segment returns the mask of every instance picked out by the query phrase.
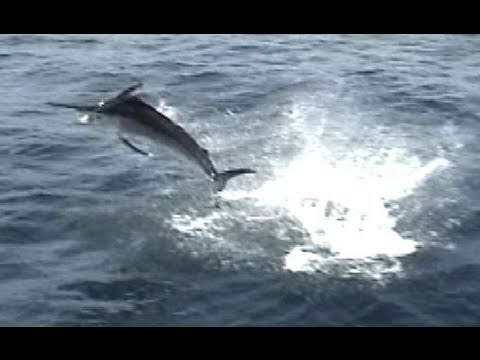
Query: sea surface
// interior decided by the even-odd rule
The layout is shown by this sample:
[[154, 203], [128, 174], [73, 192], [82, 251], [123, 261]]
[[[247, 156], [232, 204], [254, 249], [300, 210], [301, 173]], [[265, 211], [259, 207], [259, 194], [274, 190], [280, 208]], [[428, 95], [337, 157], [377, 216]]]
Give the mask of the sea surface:
[[[480, 325], [480, 36], [433, 35], [4, 35], [0, 39], [0, 326], [461, 326]], [[140, 95], [187, 130], [208, 151], [219, 170], [249, 166], [258, 172], [233, 179], [222, 193], [213, 194], [211, 181], [196, 167], [168, 151], [152, 151], [153, 157], [142, 156], [121, 143], [114, 131], [107, 131], [98, 121], [82, 124], [82, 114], [46, 104], [50, 102], [92, 105], [112, 97], [139, 80], [144, 84]]]

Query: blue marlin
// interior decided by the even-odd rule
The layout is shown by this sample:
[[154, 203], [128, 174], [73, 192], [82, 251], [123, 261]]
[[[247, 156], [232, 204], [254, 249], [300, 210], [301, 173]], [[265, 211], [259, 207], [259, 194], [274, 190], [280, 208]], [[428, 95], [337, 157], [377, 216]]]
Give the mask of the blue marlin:
[[117, 126], [120, 134], [119, 139], [132, 150], [148, 157], [148, 152], [133, 144], [128, 138], [129, 134], [145, 137], [167, 146], [183, 156], [188, 160], [199, 166], [203, 171], [214, 183], [214, 191], [222, 191], [225, 187], [227, 182], [234, 177], [244, 174], [252, 174], [256, 171], [246, 168], [240, 168], [219, 172], [214, 165], [208, 151], [200, 145], [187, 131], [133, 93], [142, 86], [141, 82], [129, 87], [113, 98], [93, 106], [81, 106], [49, 102], [49, 105], [74, 109], [82, 113], [107, 115], [106, 118], [116, 119], [118, 121], [110, 121], [109, 125]]

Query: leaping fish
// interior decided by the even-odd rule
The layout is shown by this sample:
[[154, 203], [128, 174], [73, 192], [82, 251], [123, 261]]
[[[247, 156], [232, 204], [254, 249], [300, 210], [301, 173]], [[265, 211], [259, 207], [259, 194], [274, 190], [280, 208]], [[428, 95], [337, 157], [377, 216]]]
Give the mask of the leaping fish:
[[116, 122], [111, 121], [112, 125], [118, 126], [120, 140], [131, 149], [143, 155], [149, 155], [148, 152], [133, 144], [128, 138], [127, 134], [138, 135], [151, 139], [159, 143], [166, 145], [200, 167], [203, 171], [214, 183], [214, 189], [218, 192], [223, 190], [230, 179], [239, 175], [257, 173], [253, 170], [248, 168], [240, 168], [219, 172], [214, 165], [207, 150], [201, 146], [188, 132], [169, 118], [147, 103], [133, 93], [144, 84], [137, 83], [123, 91], [113, 98], [94, 106], [80, 106], [50, 102], [49, 105], [74, 109], [81, 112], [107, 115], [107, 118], [117, 118]]

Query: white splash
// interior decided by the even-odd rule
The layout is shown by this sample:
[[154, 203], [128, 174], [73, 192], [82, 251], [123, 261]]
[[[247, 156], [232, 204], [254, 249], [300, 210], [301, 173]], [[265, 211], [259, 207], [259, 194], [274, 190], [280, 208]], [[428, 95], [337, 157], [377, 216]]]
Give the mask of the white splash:
[[[402, 271], [398, 258], [413, 252], [422, 244], [414, 239], [402, 238], [395, 230], [396, 220], [390, 213], [390, 209], [385, 206], [386, 202], [400, 199], [410, 194], [432, 173], [448, 166], [448, 161], [440, 157], [424, 164], [416, 157], [407, 154], [398, 148], [384, 149], [375, 152], [362, 148], [352, 148], [347, 158], [337, 158], [329, 151], [316, 143], [306, 134], [305, 150], [285, 167], [277, 170], [272, 180], [265, 183], [258, 189], [251, 191], [226, 191], [222, 194], [224, 198], [232, 200], [250, 198], [263, 207], [284, 209], [301, 224], [310, 236], [311, 246], [296, 246], [285, 256], [284, 269], [292, 271], [329, 271], [340, 266], [344, 276], [360, 273], [373, 278], [380, 278], [383, 274]], [[295, 120], [293, 126], [298, 129], [303, 127], [305, 110], [295, 106], [289, 114]], [[326, 120], [322, 119], [321, 125], [316, 132], [315, 137], [321, 134]]]
[[177, 113], [175, 108], [171, 106], [168, 105], [164, 100], [160, 99], [159, 98], [158, 104], [156, 108], [156, 110], [164, 114], [168, 117], [174, 120], [176, 120], [176, 117]]
[[[331, 149], [324, 147], [319, 139], [324, 133], [327, 120], [318, 109], [314, 109], [317, 126], [313, 129], [305, 124], [312, 107], [295, 105], [285, 113], [292, 121], [287, 124], [287, 131], [296, 131], [304, 136], [304, 150], [285, 166], [271, 164], [277, 168], [272, 179], [254, 190], [235, 190], [228, 188], [220, 195], [227, 200], [251, 199], [258, 207], [260, 217], [273, 218], [279, 213], [286, 214], [297, 221], [309, 236], [304, 245], [295, 245], [284, 258], [284, 270], [309, 272], [318, 271], [344, 276], [360, 275], [380, 280], [384, 275], [393, 273], [400, 275], [402, 271], [400, 258], [416, 251], [422, 244], [419, 239], [403, 238], [395, 229], [397, 221], [386, 204], [412, 194], [428, 177], [450, 164], [446, 159], [439, 157], [425, 163], [399, 146], [388, 144], [388, 148], [353, 147], [345, 152], [348, 156], [339, 156]], [[208, 233], [214, 228], [227, 237], [229, 227], [216, 212], [209, 216], [193, 219], [172, 218], [172, 225], [183, 232], [202, 231]], [[289, 237], [288, 232], [279, 231], [278, 237]]]
[[[362, 272], [374, 277], [382, 273], [401, 271], [400, 263], [392, 259], [414, 252], [420, 244], [412, 239], [404, 239], [395, 231], [396, 219], [390, 215], [384, 202], [398, 199], [409, 194], [425, 179], [434, 172], [449, 164], [445, 159], [436, 159], [424, 165], [414, 158], [402, 160], [394, 153], [384, 159], [382, 163], [368, 158], [347, 160], [330, 163], [320, 150], [311, 150], [303, 153], [286, 168], [277, 172], [273, 180], [251, 192], [227, 191], [223, 196], [229, 199], [254, 198], [258, 204], [266, 207], [286, 209], [292, 216], [297, 219], [308, 233], [313, 247], [295, 246], [285, 258], [285, 269], [293, 271], [326, 271], [343, 260], [348, 261], [346, 273], [350, 274]], [[386, 262], [380, 257], [388, 257], [391, 261]]]
[[78, 116], [78, 119], [79, 123], [84, 124], [88, 124], [90, 119], [89, 115], [87, 114], [82, 114]]
[[170, 220], [168, 221], [172, 227], [184, 233], [190, 233], [198, 231], [200, 232], [207, 233], [214, 227], [215, 222], [222, 218], [221, 213], [215, 212], [207, 216], [194, 218], [188, 215], [174, 214]]

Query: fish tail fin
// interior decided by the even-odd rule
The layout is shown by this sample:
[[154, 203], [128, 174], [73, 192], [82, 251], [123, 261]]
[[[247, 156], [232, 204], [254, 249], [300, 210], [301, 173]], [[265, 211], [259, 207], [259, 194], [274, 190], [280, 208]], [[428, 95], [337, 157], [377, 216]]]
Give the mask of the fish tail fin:
[[222, 191], [225, 187], [228, 181], [234, 177], [244, 174], [251, 174], [256, 173], [256, 171], [246, 168], [240, 168], [242, 169], [237, 169], [229, 170], [219, 173], [215, 174], [213, 179], [214, 181], [215, 187], [215, 191], [218, 192]]

